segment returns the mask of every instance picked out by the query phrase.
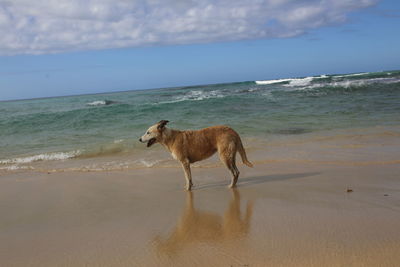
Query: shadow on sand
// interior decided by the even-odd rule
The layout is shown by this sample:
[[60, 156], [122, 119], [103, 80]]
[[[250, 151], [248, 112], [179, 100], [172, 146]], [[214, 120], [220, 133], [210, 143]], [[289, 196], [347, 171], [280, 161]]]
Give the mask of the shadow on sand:
[[250, 223], [253, 211], [253, 201], [248, 201], [244, 211], [241, 210], [241, 200], [239, 191], [236, 189], [231, 189], [231, 198], [227, 207], [223, 215], [213, 212], [201, 210], [195, 207], [192, 191], [187, 192], [185, 205], [182, 213], [174, 229], [165, 237], [158, 235], [154, 238], [152, 242], [158, 253], [171, 257], [177, 256], [187, 249], [189, 245], [196, 245], [204, 243], [231, 243], [237, 240], [241, 240], [246, 237], [250, 230]]
[[[286, 180], [302, 178], [314, 176], [320, 174], [319, 172], [307, 172], [305, 173], [300, 173], [282, 174], [270, 175], [253, 177], [245, 178], [239, 178], [238, 182], [237, 187], [242, 187], [249, 186], [257, 184], [278, 181], [282, 181]], [[208, 188], [227, 186], [230, 184], [230, 180], [225, 180], [227, 181], [224, 181], [212, 183], [201, 185], [195, 185], [194, 190], [198, 190]]]

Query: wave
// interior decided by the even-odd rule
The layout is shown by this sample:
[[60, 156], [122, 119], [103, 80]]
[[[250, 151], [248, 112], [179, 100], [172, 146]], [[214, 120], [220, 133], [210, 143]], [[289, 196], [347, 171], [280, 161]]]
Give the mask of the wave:
[[73, 158], [79, 156], [81, 153], [80, 149], [75, 151], [65, 152], [59, 152], [47, 153], [39, 154], [31, 156], [14, 158], [10, 159], [6, 159], [0, 160], [0, 164], [23, 164], [40, 161], [44, 161], [63, 160]]
[[[358, 84], [366, 83], [387, 82], [385, 81], [391, 82], [390, 79], [398, 80], [396, 78], [380, 77], [382, 78], [377, 77], [371, 78], [372, 73], [368, 72], [361, 72], [363, 73], [358, 73], [339, 75], [325, 75], [325, 74], [318, 76], [312, 76], [300, 78], [287, 78], [271, 80], [264, 80], [254, 81], [258, 85], [262, 85], [281, 84], [286, 87], [299, 87], [311, 85], [312, 83], [317, 82], [328, 79], [329, 81], [333, 81], [333, 83], [328, 82], [326, 86], [339, 86], [348, 84], [352, 85], [353, 84], [357, 85]], [[393, 73], [388, 73], [380, 74], [379, 75], [390, 75]], [[351, 78], [353, 79], [343, 81], [343, 78]], [[340, 81], [334, 81], [338, 79]]]
[[97, 100], [92, 102], [86, 103], [86, 105], [91, 106], [96, 106], [109, 105], [117, 103], [116, 101], [108, 100]]
[[222, 94], [219, 90], [210, 91], [194, 90], [183, 95], [177, 96], [172, 100], [166, 101], [162, 101], [154, 104], [164, 104], [175, 103], [185, 101], [199, 101], [207, 99], [218, 98], [222, 98], [226, 96], [227, 95]]
[[324, 75], [316, 76], [312, 76], [301, 78], [290, 78], [271, 80], [267, 80], [255, 81], [256, 84], [261, 85], [279, 84], [281, 83], [285, 86], [291, 87], [300, 86], [304, 86], [310, 84], [313, 80], [317, 79], [321, 79], [328, 78], [328, 76], [323, 74]]
[[364, 72], [360, 73], [347, 74], [341, 75], [334, 75], [333, 78], [344, 78], [349, 77], [362, 76], [372, 74], [369, 72]]
[[255, 81], [256, 84], [261, 85], [265, 85], [274, 84], [287, 82], [293, 79], [277, 79], [275, 80], [265, 80]]
[[292, 78], [272, 80], [260, 81], [255, 81], [256, 84], [261, 85], [265, 85], [280, 84], [282, 87], [293, 88], [292, 90], [303, 90], [319, 88], [328, 87], [343, 88], [347, 89], [353, 87], [360, 87], [367, 86], [373, 84], [385, 84], [400, 83], [400, 77], [387, 77], [388, 73], [380, 74], [378, 75], [385, 75], [385, 77], [376, 77], [375, 73], [375, 77], [371, 77], [371, 73], [367, 72], [362, 73], [358, 73], [343, 75], [335, 75], [329, 76], [327, 75], [313, 76], [301, 78]]
[[398, 83], [400, 82], [400, 78], [373, 78], [369, 79], [362, 79], [352, 80], [336, 81], [325, 83], [317, 83], [307, 86], [300, 88], [301, 90], [306, 89], [311, 89], [325, 87], [341, 87], [347, 89], [353, 87], [360, 87], [367, 86], [373, 84], [387, 84]]
[[129, 151], [130, 147], [130, 144], [126, 143], [125, 143], [123, 139], [119, 140], [116, 140], [112, 143], [103, 144], [95, 146], [90, 147], [82, 151], [77, 157], [82, 158], [90, 158], [102, 156], [107, 156], [121, 153], [127, 151]]
[[291, 87], [305, 86], [310, 84], [314, 79], [316, 77], [304, 77], [306, 78], [292, 79], [289, 82], [289, 84], [285, 84], [284, 86]]
[[123, 139], [117, 139], [110, 143], [100, 144], [78, 149], [76, 150], [65, 152], [52, 152], [37, 154], [35, 155], [18, 157], [0, 160], [0, 169], [6, 169], [8, 170], [21, 169], [25, 163], [25, 165], [31, 163], [42, 161], [51, 161], [66, 160], [76, 158], [92, 158], [112, 155], [132, 151], [133, 147], [132, 143]]

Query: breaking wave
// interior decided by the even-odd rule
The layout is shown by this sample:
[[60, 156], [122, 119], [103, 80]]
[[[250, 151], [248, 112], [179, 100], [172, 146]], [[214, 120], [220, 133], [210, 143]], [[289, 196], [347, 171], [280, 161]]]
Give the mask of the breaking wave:
[[351, 74], [337, 75], [333, 76], [336, 78], [344, 78], [349, 77], [362, 76], [370, 74], [370, 72], [364, 72], [362, 73], [355, 73]]
[[292, 87], [305, 86], [310, 84], [315, 78], [313, 77], [305, 77], [307, 78], [295, 79], [291, 79], [288, 84], [286, 84], [283, 86]]
[[313, 80], [317, 79], [321, 79], [329, 77], [326, 75], [321, 75], [319, 76], [313, 76], [301, 78], [289, 78], [272, 80], [256, 81], [255, 82], [256, 84], [261, 85], [279, 84], [283, 84], [285, 86], [304, 86], [310, 84]]
[[181, 102], [186, 101], [198, 101], [215, 98], [222, 98], [226, 96], [227, 95], [221, 94], [223, 93], [218, 90], [209, 91], [197, 90], [192, 90], [187, 93], [175, 97], [171, 100], [159, 102], [155, 104], [164, 104]]
[[287, 82], [293, 79], [277, 79], [275, 80], [267, 80], [255, 81], [256, 84], [261, 85], [267, 85], [281, 83]]
[[375, 77], [367, 76], [371, 74], [367, 72], [368, 73], [359, 73], [343, 75], [333, 75], [329, 76], [325, 75], [309, 77], [299, 78], [293, 78], [272, 80], [258, 81], [254, 81], [258, 85], [271, 85], [275, 84], [284, 87], [289, 88], [293, 88], [297, 90], [311, 89], [323, 87], [341, 87], [345, 88], [366, 86], [373, 84], [387, 84], [398, 83], [400, 82], [400, 78], [396, 77]]
[[92, 102], [86, 103], [86, 105], [91, 106], [98, 106], [109, 105], [117, 103], [116, 101], [108, 100], [96, 100], [98, 101], [94, 101]]
[[334, 81], [326, 83], [316, 83], [300, 88], [301, 89], [311, 89], [325, 87], [336, 87], [334, 88], [341, 87], [347, 89], [353, 87], [358, 87], [367, 86], [373, 84], [386, 84], [399, 83], [400, 79], [398, 78], [373, 78], [369, 79], [350, 80]]
[[44, 153], [31, 156], [14, 158], [10, 159], [6, 159], [0, 160], [0, 164], [23, 164], [40, 161], [44, 161], [63, 160], [73, 158], [78, 156], [82, 153], [81, 152], [80, 150], [75, 150], [77, 151], [64, 152]]

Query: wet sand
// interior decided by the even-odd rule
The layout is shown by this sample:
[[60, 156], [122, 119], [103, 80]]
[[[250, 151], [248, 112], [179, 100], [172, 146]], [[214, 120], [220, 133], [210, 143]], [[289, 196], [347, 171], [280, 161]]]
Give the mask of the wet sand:
[[241, 175], [237, 190], [228, 189], [229, 173], [222, 167], [193, 168], [195, 188], [191, 193], [183, 191], [184, 180], [182, 170], [178, 168], [153, 168], [133, 170], [100, 172], [68, 172], [46, 173], [29, 171], [25, 172], [7, 173], [0, 177], [0, 266], [322, 266], [396, 266], [400, 261], [400, 163], [348, 165], [295, 162], [260, 162], [252, 169], [240, 164]]

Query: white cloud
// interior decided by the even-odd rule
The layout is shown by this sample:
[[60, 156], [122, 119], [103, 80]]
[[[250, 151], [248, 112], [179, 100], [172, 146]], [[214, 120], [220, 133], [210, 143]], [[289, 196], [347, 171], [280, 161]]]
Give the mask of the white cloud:
[[0, 0], [0, 55], [56, 53], [71, 51], [114, 48], [156, 45], [185, 44], [265, 38], [280, 38], [296, 36], [314, 28], [346, 22], [346, 14], [352, 11], [374, 5], [378, 0], [222, 0], [82, 0]]

